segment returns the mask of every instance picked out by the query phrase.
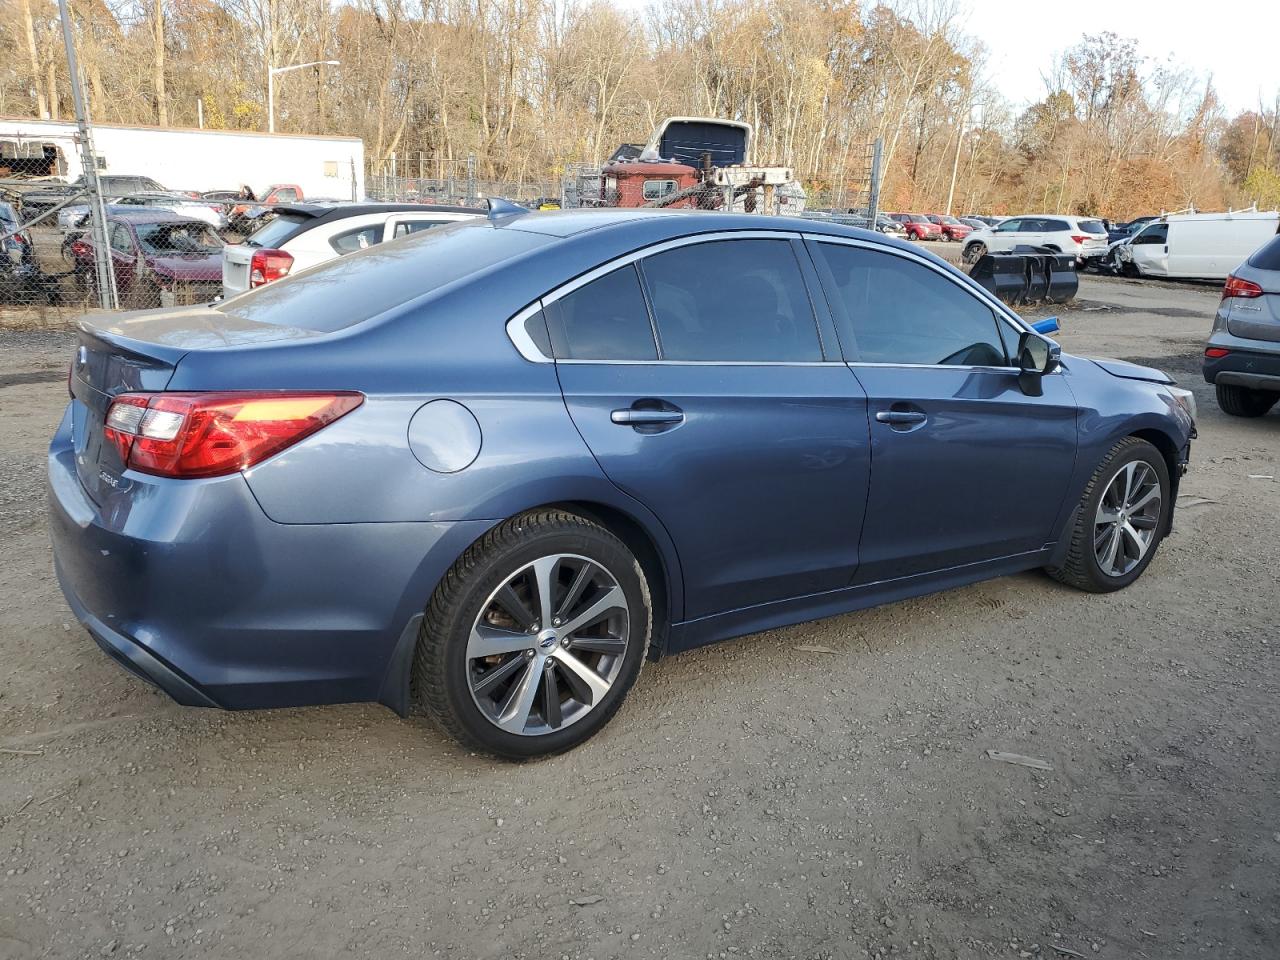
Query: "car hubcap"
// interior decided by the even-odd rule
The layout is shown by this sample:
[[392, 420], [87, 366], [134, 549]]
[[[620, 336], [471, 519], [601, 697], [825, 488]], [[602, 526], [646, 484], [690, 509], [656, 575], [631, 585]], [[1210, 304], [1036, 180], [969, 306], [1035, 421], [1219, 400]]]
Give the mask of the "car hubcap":
[[1149, 551], [1154, 540], [1161, 512], [1162, 496], [1159, 476], [1148, 463], [1136, 461], [1124, 466], [1113, 478], [1104, 492], [1095, 517], [1094, 544], [1097, 561], [1103, 573], [1113, 577], [1123, 576], [1135, 568]]
[[515, 573], [489, 596], [472, 628], [467, 645], [467, 679], [473, 699], [487, 719], [502, 730], [519, 735], [546, 734], [573, 724], [591, 712], [603, 699], [621, 671], [629, 638], [629, 612], [626, 597], [616, 578], [602, 565], [581, 555], [559, 554], [537, 559]]

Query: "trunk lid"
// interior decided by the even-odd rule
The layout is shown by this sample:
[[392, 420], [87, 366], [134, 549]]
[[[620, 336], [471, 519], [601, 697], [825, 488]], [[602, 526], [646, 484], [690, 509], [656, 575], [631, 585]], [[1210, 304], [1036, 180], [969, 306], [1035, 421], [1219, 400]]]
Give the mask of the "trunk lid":
[[215, 304], [189, 307], [141, 311], [126, 314], [92, 315], [82, 320], [68, 384], [72, 395], [72, 422], [77, 474], [88, 496], [99, 506], [111, 495], [127, 491], [131, 484], [124, 476], [126, 467], [114, 445], [104, 439], [103, 425], [113, 398], [123, 393], [165, 391], [181, 360], [190, 353], [275, 341], [321, 336], [318, 332], [247, 319], [220, 311]]

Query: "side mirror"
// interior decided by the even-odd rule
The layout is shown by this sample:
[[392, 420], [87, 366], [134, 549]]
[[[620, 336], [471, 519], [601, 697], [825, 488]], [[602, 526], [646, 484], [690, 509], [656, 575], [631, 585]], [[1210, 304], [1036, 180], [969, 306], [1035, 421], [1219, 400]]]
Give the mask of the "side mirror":
[[1019, 370], [1019, 386], [1027, 396], [1041, 396], [1043, 392], [1041, 378], [1058, 367], [1061, 352], [1059, 346], [1051, 340], [1027, 330], [1020, 335], [1017, 352], [1017, 366]]

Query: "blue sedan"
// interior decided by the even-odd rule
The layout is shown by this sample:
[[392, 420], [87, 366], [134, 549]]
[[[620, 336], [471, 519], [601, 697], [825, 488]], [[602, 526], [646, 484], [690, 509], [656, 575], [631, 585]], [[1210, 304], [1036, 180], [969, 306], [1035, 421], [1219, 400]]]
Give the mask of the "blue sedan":
[[70, 377], [71, 399], [48, 452], [51, 523], [57, 574], [70, 607], [105, 653], [184, 704], [239, 709], [368, 700], [431, 716], [462, 742], [509, 759], [565, 751], [598, 732], [619, 708], [646, 661], [701, 645], [1038, 567], [1084, 591], [1115, 591], [1141, 577], [1167, 533], [1195, 427], [1192, 395], [1152, 368], [1069, 356], [951, 266], [901, 240], [832, 223], [691, 211], [597, 211], [527, 214], [513, 208], [354, 254], [217, 304], [94, 318], [83, 323]]

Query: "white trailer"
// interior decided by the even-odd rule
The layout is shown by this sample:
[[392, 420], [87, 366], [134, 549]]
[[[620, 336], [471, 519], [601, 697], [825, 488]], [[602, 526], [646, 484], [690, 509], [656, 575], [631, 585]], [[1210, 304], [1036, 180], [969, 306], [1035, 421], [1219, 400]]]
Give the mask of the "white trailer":
[[[169, 189], [194, 191], [235, 190], [246, 184], [259, 194], [273, 183], [298, 184], [306, 198], [364, 199], [364, 150], [362, 140], [352, 137], [328, 137], [219, 130], [93, 124], [93, 136], [102, 174], [148, 176]], [[83, 173], [74, 122], [0, 118], [0, 177], [14, 173], [37, 174], [44, 171], [72, 182]]]

